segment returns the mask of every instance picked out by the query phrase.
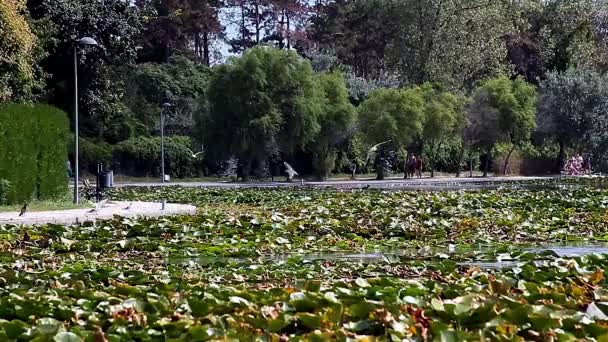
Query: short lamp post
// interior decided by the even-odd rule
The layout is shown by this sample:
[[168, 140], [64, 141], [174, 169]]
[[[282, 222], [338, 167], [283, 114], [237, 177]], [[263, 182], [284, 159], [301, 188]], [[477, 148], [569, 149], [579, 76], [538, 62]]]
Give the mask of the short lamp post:
[[166, 102], [162, 104], [161, 108], [160, 121], [161, 143], [161, 182], [164, 183], [166, 182], [165, 175], [165, 167], [164, 144], [164, 122], [165, 112], [171, 109], [174, 106], [170, 103]]
[[74, 43], [74, 49], [73, 53], [74, 57], [74, 133], [75, 137], [74, 164], [74, 203], [79, 205], [79, 187], [78, 189], [79, 181], [79, 125], [78, 102], [79, 104], [78, 95], [78, 48], [81, 46], [97, 46], [98, 44], [93, 38], [87, 37], [77, 39]]

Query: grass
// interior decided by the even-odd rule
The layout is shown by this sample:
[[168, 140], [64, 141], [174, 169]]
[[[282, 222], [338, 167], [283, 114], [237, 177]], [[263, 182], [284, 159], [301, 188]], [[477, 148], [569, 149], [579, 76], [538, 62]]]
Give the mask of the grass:
[[[73, 196], [70, 190], [63, 195], [59, 197], [54, 199], [44, 200], [38, 200], [28, 203], [28, 211], [30, 212], [49, 211], [64, 210], [85, 208], [89, 208], [92, 206], [86, 202], [77, 205], [73, 203]], [[6, 205], [0, 206], [0, 213], [7, 212], [19, 212], [24, 204], [20, 204]]]

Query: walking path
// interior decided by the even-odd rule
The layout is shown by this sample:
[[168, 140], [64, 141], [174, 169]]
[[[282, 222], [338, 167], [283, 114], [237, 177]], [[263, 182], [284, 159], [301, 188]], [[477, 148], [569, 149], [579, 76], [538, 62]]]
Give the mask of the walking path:
[[422, 189], [442, 187], [462, 187], [489, 186], [515, 182], [539, 180], [548, 180], [556, 178], [552, 176], [542, 177], [532, 177], [511, 176], [507, 177], [489, 177], [485, 178], [479, 177], [467, 178], [445, 177], [414, 179], [389, 179], [380, 181], [376, 180], [340, 180], [316, 181], [302, 181], [298, 179], [291, 182], [245, 182], [241, 183], [235, 182], [190, 182], [150, 183], [117, 183], [116, 187], [151, 187], [174, 186], [192, 187], [215, 188], [269, 188], [305, 186], [323, 188], [392, 188], [415, 189]]
[[0, 225], [6, 224], [19, 225], [50, 224], [60, 224], [65, 225], [102, 220], [112, 219], [116, 215], [123, 217], [137, 217], [141, 216], [150, 217], [156, 217], [178, 215], [191, 215], [196, 213], [196, 207], [191, 205], [186, 205], [167, 203], [163, 211], [161, 202], [108, 202], [96, 212], [92, 212], [92, 209], [79, 209], [52, 211], [28, 212], [24, 215], [20, 217], [18, 212], [12, 213], [0, 213]]

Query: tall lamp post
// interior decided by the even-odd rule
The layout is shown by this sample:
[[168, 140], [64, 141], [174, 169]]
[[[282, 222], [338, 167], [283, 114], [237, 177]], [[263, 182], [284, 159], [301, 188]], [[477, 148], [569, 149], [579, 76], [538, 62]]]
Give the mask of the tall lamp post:
[[165, 183], [165, 169], [164, 148], [164, 119], [165, 111], [167, 111], [174, 106], [170, 103], [166, 102], [162, 104], [161, 109], [160, 120], [161, 142], [161, 183]]
[[92, 38], [86, 36], [75, 41], [73, 54], [74, 56], [74, 129], [75, 133], [74, 168], [74, 203], [79, 205], [79, 190], [78, 186], [79, 178], [79, 129], [78, 98], [78, 48], [81, 46], [96, 46], [99, 44]]

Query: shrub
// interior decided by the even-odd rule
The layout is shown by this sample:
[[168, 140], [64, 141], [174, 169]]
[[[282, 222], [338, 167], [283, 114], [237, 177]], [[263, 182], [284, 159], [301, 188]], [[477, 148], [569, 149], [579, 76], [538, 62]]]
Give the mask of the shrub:
[[37, 138], [38, 154], [38, 177], [37, 181], [38, 189], [37, 197], [40, 199], [54, 198], [63, 193], [67, 190], [67, 172], [66, 168], [67, 152], [67, 143], [70, 134], [68, 118], [65, 113], [54, 107], [47, 105], [36, 105], [33, 112], [38, 120]]
[[[89, 172], [93, 174], [97, 173], [97, 163], [101, 162], [105, 165], [111, 165], [113, 156], [113, 145], [100, 141], [84, 138], [79, 138], [79, 162], [80, 170]], [[73, 153], [74, 149], [73, 142], [71, 138], [69, 151], [70, 159], [73, 160]]]
[[[114, 170], [122, 174], [133, 176], [160, 176], [161, 150], [161, 137], [139, 137], [121, 142], [115, 146], [114, 153]], [[202, 157], [193, 159], [189, 150], [192, 146], [192, 142], [191, 138], [183, 136], [171, 136], [165, 138], [165, 173], [170, 175], [175, 178], [180, 178], [200, 176], [203, 168]]]
[[67, 189], [66, 161], [67, 157], [67, 138], [69, 131], [67, 117], [65, 113], [53, 107], [46, 105], [6, 104], [0, 108], [0, 178], [5, 179], [11, 184], [8, 194], [8, 203], [20, 202], [34, 198], [41, 199], [51, 198]]

